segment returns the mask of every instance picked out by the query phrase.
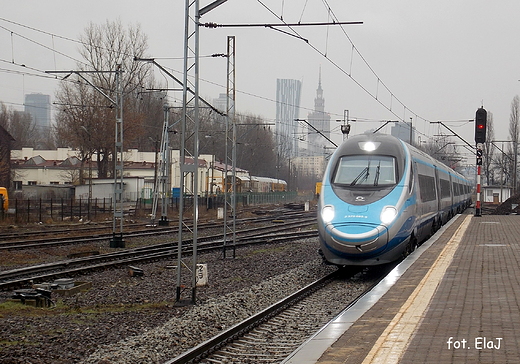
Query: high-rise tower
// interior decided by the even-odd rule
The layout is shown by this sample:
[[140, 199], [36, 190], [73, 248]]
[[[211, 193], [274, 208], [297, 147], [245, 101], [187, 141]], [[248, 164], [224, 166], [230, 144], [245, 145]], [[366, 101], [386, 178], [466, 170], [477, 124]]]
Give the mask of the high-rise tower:
[[35, 125], [37, 132], [42, 133], [48, 133], [50, 129], [51, 123], [51, 112], [50, 95], [46, 95], [38, 93], [34, 93], [25, 95], [25, 112], [29, 113], [32, 117], [33, 125]]
[[289, 158], [298, 155], [298, 141], [297, 137], [298, 129], [298, 122], [295, 120], [299, 118], [299, 111], [301, 95], [301, 89], [302, 85], [301, 81], [290, 79], [277, 79], [276, 108], [276, 127], [277, 143], [279, 150], [279, 156]]
[[307, 137], [308, 145], [308, 150], [310, 155], [323, 155], [325, 148], [329, 143], [324, 136], [330, 139], [330, 115], [325, 112], [325, 100], [323, 97], [323, 91], [321, 81], [321, 70], [320, 68], [318, 86], [316, 92], [316, 96], [314, 104], [314, 111], [308, 114], [308, 123], [321, 132], [321, 134], [316, 132], [313, 128], [309, 128]]

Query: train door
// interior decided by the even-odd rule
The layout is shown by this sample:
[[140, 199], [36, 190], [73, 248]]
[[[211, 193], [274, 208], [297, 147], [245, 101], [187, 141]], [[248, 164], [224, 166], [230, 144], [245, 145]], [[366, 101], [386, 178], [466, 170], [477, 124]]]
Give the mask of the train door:
[[422, 217], [426, 214], [427, 210], [425, 205], [424, 203], [422, 189], [420, 181], [419, 173], [419, 169], [416, 161], [414, 161], [413, 164], [414, 168], [413, 168], [415, 176], [415, 181], [417, 181], [416, 190], [416, 194], [417, 200], [421, 200], [421, 203], [417, 203], [417, 215], [421, 221]]
[[437, 166], [434, 166], [435, 187], [436, 189], [437, 209], [437, 211], [441, 211], [442, 209], [441, 200], [440, 181], [439, 174]]
[[450, 190], [450, 206], [453, 206], [454, 202], [454, 195], [453, 186], [452, 175], [450, 174], [449, 173]]

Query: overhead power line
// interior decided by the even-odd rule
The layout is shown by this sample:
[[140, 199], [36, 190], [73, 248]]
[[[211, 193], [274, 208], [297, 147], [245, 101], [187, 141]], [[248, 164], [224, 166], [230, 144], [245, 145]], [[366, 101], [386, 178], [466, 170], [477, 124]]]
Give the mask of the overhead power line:
[[300, 23], [302, 22], [294, 23], [282, 23], [284, 24], [276, 23], [267, 23], [259, 24], [255, 23], [235, 24], [219, 24], [211, 22], [206, 23], [202, 23], [199, 25], [209, 28], [228, 28], [235, 27], [233, 28], [244, 27], [264, 27], [268, 28], [281, 27], [288, 27], [311, 26], [322, 26], [341, 25], [345, 25], [364, 24], [360, 21], [352, 22], [337, 22], [322, 22]]
[[[368, 87], [363, 84], [354, 77], [351, 70], [347, 70], [340, 66], [337, 61], [332, 60], [327, 54], [321, 51], [314, 45], [307, 41], [306, 43], [315, 51], [326, 59], [331, 64], [347, 76], [359, 87], [383, 107], [398, 118], [399, 120], [404, 122], [406, 117], [404, 114], [407, 112], [411, 114], [416, 118], [428, 122], [429, 120], [419, 116], [404, 104], [389, 88], [382, 80], [357, 48], [352, 40], [348, 35], [338, 18], [333, 11], [327, 0], [322, 0], [329, 14], [332, 18], [334, 23], [340, 25], [344, 35], [350, 44], [352, 52], [350, 64], [352, 64], [354, 54], [357, 54], [368, 69], [373, 75], [376, 82], [376, 92], [370, 91]], [[256, 0], [273, 15], [291, 29], [295, 36], [304, 40], [306, 39], [295, 30], [293, 25], [287, 23], [271, 9], [261, 0]], [[383, 102], [379, 96], [379, 86], [381, 86], [387, 91], [390, 96], [389, 106]], [[403, 115], [399, 115], [395, 109], [393, 103], [395, 100], [402, 108]], [[416, 132], [429, 138], [430, 137], [420, 132], [414, 126], [413, 128]]]
[[2, 21], [16, 25], [33, 31], [52, 36], [53, 37], [82, 44], [82, 42], [76, 39], [74, 39], [66, 37], [52, 33], [39, 29], [22, 24], [11, 20], [0, 17], [0, 21]]

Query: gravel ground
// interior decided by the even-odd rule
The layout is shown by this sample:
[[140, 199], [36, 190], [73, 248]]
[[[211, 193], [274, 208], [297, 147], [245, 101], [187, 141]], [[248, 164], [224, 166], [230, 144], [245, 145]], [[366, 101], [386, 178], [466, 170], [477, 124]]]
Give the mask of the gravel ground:
[[[139, 265], [144, 271], [143, 277], [131, 277], [125, 268], [93, 273], [88, 276], [77, 277], [76, 280], [92, 282], [92, 289], [72, 297], [53, 297], [57, 306], [51, 310], [3, 303], [0, 307], [0, 363], [161, 363], [243, 319], [311, 282], [317, 277], [336, 268], [322, 265], [317, 253], [317, 239], [309, 239], [296, 242], [273, 245], [262, 245], [237, 249], [236, 259], [222, 259], [221, 253], [199, 255], [198, 262], [208, 264], [209, 285], [197, 289], [197, 305], [182, 307], [174, 306], [176, 281], [175, 270], [169, 268], [176, 261], [163, 261]], [[0, 291], [0, 303], [10, 297], [10, 293]], [[189, 272], [183, 272], [184, 276], [190, 277]]]

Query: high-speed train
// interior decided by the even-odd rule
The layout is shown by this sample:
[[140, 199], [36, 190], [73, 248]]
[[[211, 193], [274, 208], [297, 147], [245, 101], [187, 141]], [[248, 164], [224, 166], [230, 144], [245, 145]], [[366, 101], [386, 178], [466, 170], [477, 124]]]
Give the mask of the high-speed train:
[[463, 176], [423, 152], [392, 136], [372, 133], [352, 137], [343, 142], [331, 157], [324, 175], [318, 203], [318, 227], [320, 239], [320, 254], [327, 263], [342, 266], [360, 265], [365, 266], [384, 264], [397, 260], [413, 251], [415, 247], [430, 236], [443, 224], [456, 214], [461, 212], [471, 204], [471, 184]]

